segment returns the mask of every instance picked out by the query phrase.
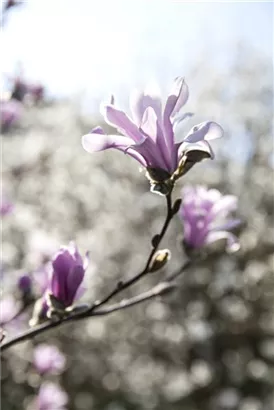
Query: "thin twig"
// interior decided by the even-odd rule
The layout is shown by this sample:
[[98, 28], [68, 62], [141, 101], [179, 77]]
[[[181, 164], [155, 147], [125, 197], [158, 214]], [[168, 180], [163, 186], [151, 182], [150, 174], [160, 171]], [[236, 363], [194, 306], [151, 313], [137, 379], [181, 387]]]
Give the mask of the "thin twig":
[[119, 282], [113, 290], [104, 298], [94, 303], [83, 312], [73, 313], [70, 316], [61, 318], [55, 321], [47, 322], [28, 330], [22, 334], [2, 344], [1, 349], [3, 351], [16, 344], [30, 339], [39, 334], [69, 321], [74, 321], [94, 316], [100, 316], [109, 314], [115, 311], [129, 307], [147, 300], [164, 293], [168, 290], [174, 287], [169, 281], [160, 283], [150, 290], [132, 298], [123, 300], [115, 304], [99, 310], [99, 308], [109, 302], [113, 297], [127, 288], [134, 284], [149, 272], [150, 265], [155, 254], [166, 232], [173, 215], [171, 193], [166, 196], [167, 206], [167, 214], [161, 231], [157, 236], [157, 241], [152, 245], [152, 249], [149, 255], [143, 270], [128, 280], [123, 282]]
[[191, 262], [189, 259], [177, 270], [163, 281], [159, 283], [150, 290], [128, 299], [125, 299], [112, 305], [96, 310], [92, 310], [89, 308], [82, 312], [75, 314], [72, 313], [70, 316], [54, 321], [47, 322], [28, 330], [20, 335], [3, 343], [1, 347], [2, 352], [14, 345], [29, 340], [38, 335], [68, 322], [75, 321], [97, 316], [105, 316], [114, 312], [125, 309], [127, 308], [146, 301], [155, 297], [160, 296], [174, 289], [176, 286], [173, 282], [182, 272], [190, 266]]
[[101, 309], [97, 311], [92, 311], [88, 310], [84, 312], [61, 319], [54, 321], [47, 322], [36, 327], [28, 330], [20, 335], [3, 343], [1, 347], [2, 352], [12, 346], [17, 344], [31, 339], [36, 336], [49, 330], [59, 326], [70, 321], [83, 320], [81, 319], [89, 318], [95, 316], [104, 316], [110, 314], [119, 310], [122, 310], [166, 293], [174, 288], [174, 285], [168, 282], [161, 282], [150, 290], [128, 299], [125, 299], [117, 303]]
[[167, 211], [166, 218], [160, 233], [159, 234], [157, 242], [153, 247], [148, 257], [147, 261], [143, 270], [131, 278], [125, 281], [120, 281], [112, 291], [103, 299], [96, 302], [90, 307], [89, 311], [92, 311], [105, 304], [109, 301], [116, 295], [124, 290], [134, 284], [147, 274], [152, 260], [166, 232], [170, 222], [173, 216], [172, 209], [172, 204], [171, 193], [166, 196], [167, 206]]

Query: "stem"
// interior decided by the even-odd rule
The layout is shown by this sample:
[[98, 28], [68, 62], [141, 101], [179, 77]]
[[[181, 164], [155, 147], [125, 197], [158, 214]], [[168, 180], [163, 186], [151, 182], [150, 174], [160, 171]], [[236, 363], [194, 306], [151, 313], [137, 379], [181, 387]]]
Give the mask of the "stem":
[[153, 246], [146, 263], [144, 269], [136, 275], [126, 281], [122, 282], [118, 282], [115, 288], [103, 299], [96, 302], [91, 306], [89, 310], [90, 312], [105, 304], [116, 295], [132, 285], [138, 281], [147, 274], [152, 260], [166, 232], [170, 222], [173, 216], [172, 210], [172, 206], [171, 193], [166, 196], [167, 206], [167, 212], [164, 224], [159, 235], [156, 245]]

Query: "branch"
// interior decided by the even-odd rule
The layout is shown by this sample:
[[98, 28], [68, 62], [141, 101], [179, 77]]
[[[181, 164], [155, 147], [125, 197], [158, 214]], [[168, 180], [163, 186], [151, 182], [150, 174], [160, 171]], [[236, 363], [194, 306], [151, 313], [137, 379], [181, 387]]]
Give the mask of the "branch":
[[172, 207], [171, 192], [166, 196], [167, 206], [167, 212], [165, 220], [161, 232], [157, 235], [157, 240], [154, 244], [152, 240], [152, 249], [148, 257], [147, 261], [143, 270], [131, 278], [125, 281], [119, 281], [116, 286], [106, 297], [101, 300], [97, 301], [91, 306], [89, 310], [90, 312], [105, 304], [110, 300], [116, 295], [137, 282], [144, 276], [148, 273], [151, 262], [166, 232], [170, 222], [173, 216]]
[[183, 265], [180, 269], [164, 281], [159, 283], [150, 290], [142, 293], [141, 294], [101, 309], [98, 309], [111, 300], [114, 296], [135, 283], [148, 273], [153, 258], [166, 232], [170, 222], [174, 214], [171, 197], [171, 193], [166, 196], [167, 206], [167, 214], [162, 228], [159, 234], [154, 237], [152, 241], [152, 249], [148, 257], [147, 261], [143, 270], [128, 280], [123, 282], [119, 282], [113, 290], [104, 298], [87, 307], [85, 305], [84, 312], [79, 305], [69, 316], [60, 318], [54, 321], [47, 322], [28, 330], [22, 334], [2, 344], [1, 348], [2, 352], [11, 346], [30, 339], [46, 331], [57, 327], [66, 322], [79, 320], [95, 316], [103, 316], [111, 313], [120, 310], [133, 306], [155, 297], [161, 295], [174, 288], [174, 284], [170, 283], [188, 266], [188, 263]]
[[110, 314], [119, 310], [122, 310], [153, 298], [164, 294], [172, 290], [175, 286], [168, 282], [161, 282], [150, 290], [128, 299], [125, 299], [118, 303], [109, 306], [104, 308], [97, 311], [92, 311], [89, 309], [83, 312], [76, 314], [72, 314], [71, 316], [55, 321], [47, 322], [32, 329], [28, 330], [22, 334], [2, 344], [1, 349], [2, 352], [12, 346], [27, 340], [31, 339], [36, 336], [48, 330], [52, 329], [70, 321], [74, 321], [83, 319], [95, 316], [104, 316]]

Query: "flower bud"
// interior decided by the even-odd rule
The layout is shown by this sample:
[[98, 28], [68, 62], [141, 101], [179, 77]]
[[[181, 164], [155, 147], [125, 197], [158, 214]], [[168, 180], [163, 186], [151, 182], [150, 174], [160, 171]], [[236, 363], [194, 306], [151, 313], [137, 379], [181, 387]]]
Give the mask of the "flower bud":
[[157, 271], [165, 266], [168, 261], [170, 258], [171, 254], [169, 250], [168, 249], [164, 249], [162, 250], [158, 250], [155, 254], [152, 260], [151, 264], [149, 268], [149, 272], [151, 273]]

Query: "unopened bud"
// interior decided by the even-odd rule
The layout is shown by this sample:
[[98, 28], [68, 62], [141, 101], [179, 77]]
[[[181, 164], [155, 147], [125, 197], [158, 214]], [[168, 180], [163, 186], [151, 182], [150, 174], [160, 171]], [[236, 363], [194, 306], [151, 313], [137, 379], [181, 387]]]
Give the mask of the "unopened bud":
[[182, 199], [180, 198], [178, 199], [174, 202], [174, 204], [172, 210], [172, 214], [174, 215], [179, 211], [182, 201]]
[[151, 263], [149, 270], [150, 273], [157, 271], [166, 265], [166, 264], [170, 258], [171, 254], [169, 250], [168, 249], [164, 249], [162, 250], [158, 250], [155, 254]]

